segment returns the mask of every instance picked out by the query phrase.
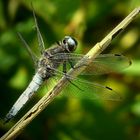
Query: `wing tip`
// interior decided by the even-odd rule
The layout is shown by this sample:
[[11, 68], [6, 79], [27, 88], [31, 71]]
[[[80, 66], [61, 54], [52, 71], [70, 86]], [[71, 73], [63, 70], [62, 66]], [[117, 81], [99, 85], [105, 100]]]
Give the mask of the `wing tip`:
[[115, 94], [112, 94], [116, 96], [110, 98], [109, 100], [116, 101], [122, 101], [123, 99], [122, 95], [121, 97], [120, 94], [115, 91], [111, 88], [107, 86], [105, 86], [105, 88], [113, 92]]

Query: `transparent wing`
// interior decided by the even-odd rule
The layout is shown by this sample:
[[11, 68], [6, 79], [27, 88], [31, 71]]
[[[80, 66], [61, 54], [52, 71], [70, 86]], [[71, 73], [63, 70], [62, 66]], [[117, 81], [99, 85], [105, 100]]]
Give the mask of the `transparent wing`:
[[42, 35], [41, 34], [40, 29], [39, 29], [37, 20], [33, 6], [34, 5], [31, 5], [33, 10], [33, 15], [35, 23], [35, 26], [37, 33], [38, 42], [41, 53], [43, 53], [45, 51], [45, 47]]
[[[131, 60], [130, 60], [126, 57], [122, 55], [118, 54], [102, 54], [98, 56], [93, 60], [93, 61], [85, 70], [81, 75], [97, 75], [104, 74], [112, 72], [116, 72], [120, 71], [125, 68], [126, 68], [131, 65]], [[65, 61], [73, 63], [73, 65], [74, 65], [85, 56], [80, 54], [66, 53], [59, 53], [54, 55], [49, 59], [54, 60], [55, 60], [56, 63], [62, 63], [62, 61]], [[82, 66], [85, 66], [88, 59], [88, 57], [83, 59], [85, 60], [84, 61]], [[79, 68], [78, 66], [77, 69]]]
[[94, 99], [109, 100], [120, 101], [122, 99], [120, 95], [115, 91], [111, 88], [110, 87], [101, 85], [97, 83], [85, 81], [86, 80], [83, 80], [75, 79], [71, 81], [69, 86], [64, 90], [64, 96], [68, 96], [76, 98], [87, 99]]
[[78, 61], [85, 56], [81, 54], [67, 53], [58, 53], [56, 54], [55, 54], [49, 58], [52, 60], [57, 60], [61, 61], [64, 60], [68, 61], [69, 60], [74, 61]]
[[[65, 89], [64, 87], [63, 94], [64, 92], [63, 96], [67, 96], [73, 98], [73, 97], [86, 99], [94, 99], [111, 100], [117, 101], [121, 100], [121, 96], [115, 91], [111, 88], [107, 86], [104, 86], [94, 82], [90, 82], [86, 80], [83, 80], [79, 78], [74, 78], [68, 75], [66, 75], [69, 82], [69, 84]], [[56, 72], [55, 72], [57, 77], [65, 75], [63, 74], [65, 73], [58, 71], [60, 70], [56, 70]]]
[[26, 48], [34, 63], [36, 69], [37, 66], [37, 63], [39, 59], [35, 54], [30, 48], [28, 44], [24, 39], [20, 33], [19, 32], [17, 33], [20, 39]]
[[130, 66], [132, 62], [131, 61], [130, 59], [122, 55], [114, 54], [101, 54], [103, 55], [99, 55], [96, 59], [95, 57], [95, 61], [93, 61], [91, 65], [88, 66], [82, 74], [84, 75], [85, 73], [85, 75], [89, 74], [87, 75], [93, 74], [93, 70], [95, 75], [105, 74], [113, 72], [117, 72], [121, 71], [126, 68]]

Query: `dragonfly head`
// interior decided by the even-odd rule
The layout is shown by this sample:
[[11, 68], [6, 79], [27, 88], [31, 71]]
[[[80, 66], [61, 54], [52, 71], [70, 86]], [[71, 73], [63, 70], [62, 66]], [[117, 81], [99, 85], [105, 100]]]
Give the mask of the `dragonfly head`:
[[69, 36], [65, 36], [63, 40], [62, 41], [63, 46], [64, 48], [67, 52], [71, 52], [75, 51], [76, 48], [78, 43], [77, 42], [75, 39]]

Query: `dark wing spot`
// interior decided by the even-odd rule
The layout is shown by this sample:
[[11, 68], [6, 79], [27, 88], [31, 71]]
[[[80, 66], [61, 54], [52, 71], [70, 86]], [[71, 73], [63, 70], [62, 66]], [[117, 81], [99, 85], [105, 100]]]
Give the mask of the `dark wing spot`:
[[107, 86], [106, 87], [107, 89], [111, 90], [113, 89]]

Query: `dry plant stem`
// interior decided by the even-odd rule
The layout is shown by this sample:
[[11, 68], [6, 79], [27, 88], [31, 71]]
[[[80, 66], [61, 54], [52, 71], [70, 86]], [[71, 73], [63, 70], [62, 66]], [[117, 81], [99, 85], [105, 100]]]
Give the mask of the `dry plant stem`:
[[[62, 77], [54, 87], [53, 89], [48, 92], [45, 96], [40, 99], [40, 101], [30, 110], [14, 125], [0, 140], [10, 140], [16, 138], [29, 123], [44, 109], [45, 109], [50, 102], [57, 96], [68, 83], [68, 81], [65, 76], [63, 77]], [[135, 9], [122, 21], [122, 22], [107, 35], [102, 41], [98, 43], [94, 46], [93, 47], [93, 48], [84, 56], [89, 58], [89, 60], [87, 63], [87, 67], [95, 57], [101, 53], [121, 31], [125, 29], [124, 28], [140, 13], [140, 7]], [[68, 73], [69, 76], [75, 77], [79, 75], [86, 67], [81, 67], [79, 70], [79, 67], [77, 71], [77, 69], [71, 69]], [[80, 64], [84, 62], [81, 59], [76, 65], [82, 65]]]

